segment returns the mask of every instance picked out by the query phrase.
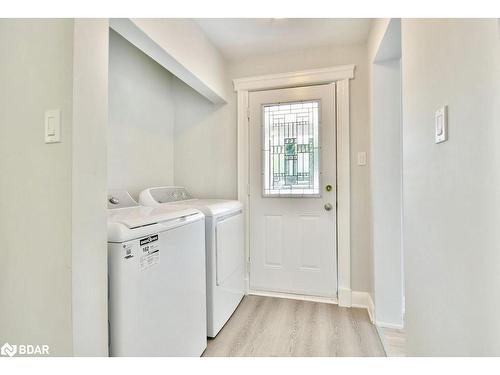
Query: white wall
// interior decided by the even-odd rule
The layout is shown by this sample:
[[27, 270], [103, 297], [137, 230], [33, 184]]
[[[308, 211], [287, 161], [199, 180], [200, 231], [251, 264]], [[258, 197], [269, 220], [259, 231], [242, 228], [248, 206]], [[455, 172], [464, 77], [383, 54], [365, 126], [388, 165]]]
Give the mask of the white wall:
[[404, 312], [402, 228], [402, 159], [401, 68], [401, 28], [399, 19], [378, 19], [373, 22], [368, 44], [370, 80], [371, 146], [372, 161], [373, 161], [371, 182], [372, 214], [372, 232], [374, 263], [374, 286], [375, 318], [377, 324], [386, 326], [403, 327]]
[[[370, 151], [369, 155], [372, 156], [373, 152], [373, 83], [373, 63], [388, 27], [390, 19], [377, 18], [373, 20], [366, 45], [367, 51], [368, 77], [368, 86], [369, 100], [368, 104], [369, 110], [369, 125]], [[369, 197], [370, 215], [370, 244], [372, 251], [372, 260], [371, 265], [372, 269], [370, 273], [370, 280], [372, 287], [369, 292], [373, 301], [375, 301], [375, 292], [374, 287], [375, 283], [374, 266], [373, 237], [373, 191], [372, 186], [370, 186]], [[370, 183], [373, 184], [372, 178], [370, 178]], [[372, 168], [369, 173], [373, 174]]]
[[403, 325], [402, 227], [402, 158], [401, 135], [401, 65], [399, 59], [374, 63], [372, 69], [373, 88], [372, 97], [373, 108], [372, 139], [372, 183], [374, 278], [374, 297], [376, 322], [380, 324], [399, 326]]
[[111, 26], [133, 44], [201, 94], [213, 102], [219, 104], [226, 103], [231, 91], [227, 84], [227, 67], [225, 59], [204, 33], [195, 21], [191, 19], [170, 19], [111, 19]]
[[[365, 45], [357, 46], [333, 46], [316, 49], [266, 56], [257, 56], [233, 63], [230, 70], [232, 78], [317, 68], [330, 66], [352, 64], [356, 64], [355, 78], [350, 81], [351, 99], [350, 107], [351, 135], [351, 268], [351, 289], [358, 291], [372, 292], [372, 264], [370, 210], [370, 157], [368, 153], [368, 166], [360, 166], [356, 164], [358, 151], [369, 151], [370, 143], [369, 131], [368, 92], [368, 67], [367, 50]], [[236, 174], [236, 170], [232, 170], [231, 173]], [[236, 154], [232, 157], [236, 158]]]
[[[235, 97], [227, 71], [226, 61], [194, 21], [189, 19], [131, 19], [127, 20], [112, 20], [111, 25], [153, 59], [179, 76], [172, 75], [151, 60], [147, 60], [136, 50], [132, 51], [129, 45], [126, 53], [138, 56], [135, 67], [128, 66], [123, 57], [111, 58], [110, 71], [110, 121], [111, 125], [110, 136], [117, 139], [110, 142], [110, 188], [127, 188], [135, 194], [143, 187], [170, 184], [184, 185], [196, 196], [205, 197], [236, 198], [236, 114]], [[137, 115], [129, 115], [134, 108], [123, 109], [122, 103], [131, 97], [138, 107], [156, 100], [149, 95], [160, 96], [163, 103], [160, 115], [153, 120], [164, 124], [152, 124], [146, 132], [137, 126], [140, 122]], [[152, 140], [152, 144], [144, 154], [141, 149], [133, 151], [133, 160], [123, 160], [123, 164], [133, 162], [129, 177], [125, 177], [125, 169], [118, 165], [123, 150], [119, 150], [131, 137], [117, 135], [119, 127], [118, 122], [128, 124], [130, 134]], [[142, 64], [148, 65], [152, 71], [148, 73], [164, 89], [152, 90], [149, 84], [140, 83], [145, 72], [140, 69]], [[132, 92], [137, 86], [143, 87], [149, 94]], [[147, 171], [140, 171], [140, 167], [152, 162]], [[128, 74], [116, 74], [113, 70], [121, 69]], [[131, 82], [129, 89], [122, 87], [127, 80]], [[113, 33], [112, 42], [120, 37]], [[135, 176], [135, 182], [129, 182], [131, 175]], [[111, 49], [112, 55], [122, 53]], [[230, 105], [214, 103], [229, 101]], [[113, 91], [121, 92], [114, 97]], [[142, 110], [138, 109], [136, 113], [141, 114]]]
[[138, 19], [136, 18], [131, 20], [142, 30], [173, 56], [178, 61], [222, 98], [226, 99], [231, 92], [226, 82], [227, 78], [227, 66], [223, 57], [193, 19]]
[[172, 82], [172, 75], [162, 67], [115, 32], [110, 29], [109, 58], [109, 105], [108, 182], [109, 189], [127, 189], [136, 199], [141, 190], [150, 186], [170, 185], [174, 183], [174, 145], [173, 136], [175, 115], [171, 90]]
[[389, 27], [391, 20], [390, 18], [379, 18], [372, 20], [372, 23], [369, 35], [368, 37], [367, 46], [369, 61], [372, 62], [376, 59], [377, 55], [381, 60], [382, 58], [381, 45]]
[[[72, 140], [73, 20], [12, 20], [2, 19], [0, 23], [0, 48], [2, 56], [0, 60], [0, 111], [2, 118], [0, 126], [0, 240], [0, 343], [7, 342], [14, 344], [49, 344], [52, 355], [64, 356], [72, 354], [72, 223]], [[62, 143], [44, 144], [44, 113], [46, 109], [62, 109]]]
[[237, 151], [236, 138], [237, 134], [236, 119], [236, 105], [230, 97], [230, 104], [222, 105], [216, 105], [210, 102], [180, 80], [174, 77], [172, 81], [172, 91], [174, 100], [175, 114], [174, 148], [175, 152], [174, 165], [174, 179], [176, 185], [184, 186], [196, 197], [211, 197], [231, 199], [237, 199], [237, 160], [236, 155]]
[[[144, 187], [174, 184], [184, 186], [196, 196], [205, 197], [236, 198], [236, 107], [232, 105], [217, 105], [208, 100], [192, 88], [169, 72], [118, 34], [110, 30], [110, 81], [109, 85], [110, 97], [108, 164], [109, 188], [114, 189], [128, 189], [135, 198]], [[226, 84], [230, 90], [231, 82], [228, 78]]]
[[[50, 346], [50, 355], [107, 355], [107, 326], [106, 193], [105, 162], [107, 96], [107, 20], [19, 20], [0, 20], [0, 47], [2, 54], [0, 61], [0, 111], [2, 115], [0, 134], [0, 258], [0, 344], [6, 341], [12, 344], [46, 344]], [[62, 109], [62, 143], [44, 144], [44, 112], [48, 109]]]
[[[403, 136], [404, 164], [403, 177], [405, 269], [406, 285], [407, 350], [410, 355], [500, 355], [500, 322], [498, 318], [500, 281], [500, 189], [500, 44], [498, 20], [409, 20], [402, 20]], [[449, 107], [449, 140], [441, 144], [434, 144], [434, 112], [445, 103]]]
[[73, 356], [104, 356], [108, 355], [107, 276], [107, 165], [106, 161], [108, 97], [108, 19], [78, 19], [74, 21], [73, 94], [73, 153], [72, 176], [72, 275]]

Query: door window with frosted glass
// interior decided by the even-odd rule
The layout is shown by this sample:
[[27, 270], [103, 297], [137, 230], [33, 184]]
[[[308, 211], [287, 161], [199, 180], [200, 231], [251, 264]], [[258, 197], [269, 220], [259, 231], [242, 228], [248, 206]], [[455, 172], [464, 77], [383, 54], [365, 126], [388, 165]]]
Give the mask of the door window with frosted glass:
[[262, 168], [263, 180], [263, 197], [320, 197], [320, 173], [319, 110], [320, 102], [315, 100], [300, 102], [263, 105], [263, 164]]

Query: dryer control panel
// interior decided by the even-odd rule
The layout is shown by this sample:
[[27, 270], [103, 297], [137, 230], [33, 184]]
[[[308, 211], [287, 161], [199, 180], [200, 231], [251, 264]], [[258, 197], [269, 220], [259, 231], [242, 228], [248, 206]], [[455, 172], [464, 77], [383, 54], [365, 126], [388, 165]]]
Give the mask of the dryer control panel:
[[168, 187], [154, 188], [150, 189], [151, 195], [156, 202], [161, 203], [165, 203], [181, 201], [192, 199], [192, 197], [187, 190], [183, 187], [171, 186], [173, 187]]

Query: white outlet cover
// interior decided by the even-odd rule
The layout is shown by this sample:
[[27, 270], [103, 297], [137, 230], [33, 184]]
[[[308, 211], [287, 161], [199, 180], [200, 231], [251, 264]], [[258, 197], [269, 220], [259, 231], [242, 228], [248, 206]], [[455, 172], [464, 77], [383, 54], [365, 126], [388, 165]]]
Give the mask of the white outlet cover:
[[357, 157], [357, 163], [359, 166], [363, 166], [367, 164], [367, 156], [366, 152], [358, 152]]

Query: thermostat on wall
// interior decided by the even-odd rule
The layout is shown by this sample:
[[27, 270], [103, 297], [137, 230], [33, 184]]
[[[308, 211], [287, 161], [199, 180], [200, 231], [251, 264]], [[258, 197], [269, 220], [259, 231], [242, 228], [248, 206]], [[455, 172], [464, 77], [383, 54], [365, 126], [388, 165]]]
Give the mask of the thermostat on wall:
[[447, 121], [448, 123], [447, 114], [447, 106], [443, 106], [435, 112], [435, 143], [440, 143], [446, 141], [448, 138], [448, 126]]

